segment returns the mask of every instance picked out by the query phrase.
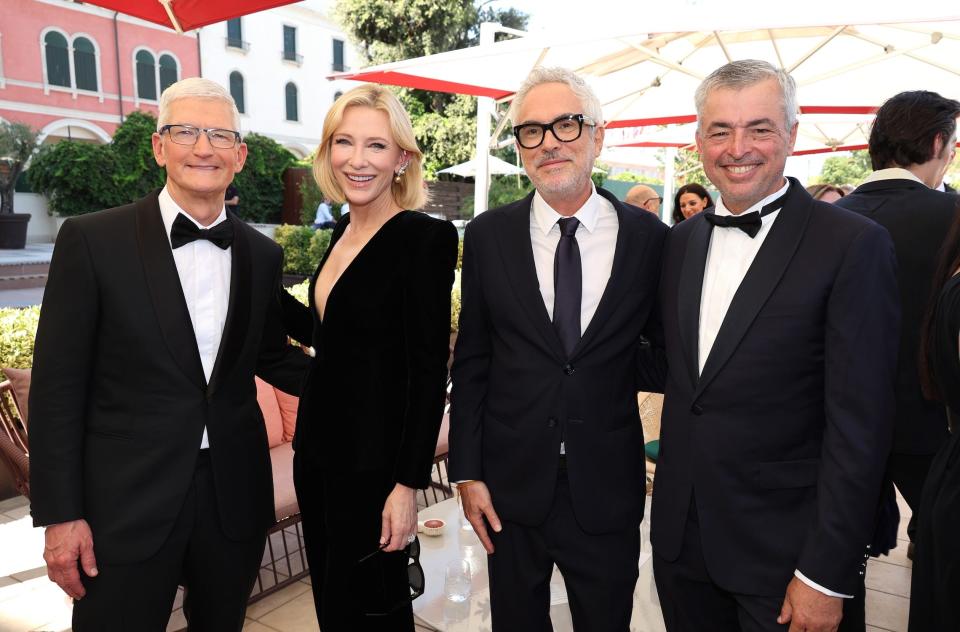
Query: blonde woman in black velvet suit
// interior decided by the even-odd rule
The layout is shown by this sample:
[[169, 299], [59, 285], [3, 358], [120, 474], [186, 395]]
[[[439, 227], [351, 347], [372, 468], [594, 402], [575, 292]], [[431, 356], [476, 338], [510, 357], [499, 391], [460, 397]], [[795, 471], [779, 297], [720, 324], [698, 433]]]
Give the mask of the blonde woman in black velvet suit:
[[[449, 338], [450, 296], [457, 253], [457, 232], [451, 224], [412, 210], [425, 204], [420, 153], [407, 115], [395, 96], [386, 89], [369, 83], [344, 94], [328, 112], [313, 171], [322, 191], [336, 202], [349, 202], [351, 211], [336, 226], [330, 246], [310, 285], [310, 311], [299, 315], [294, 337], [311, 339], [316, 354], [302, 392], [295, 440], [294, 478], [304, 523], [307, 552], [318, 619], [324, 632], [370, 630], [413, 631], [406, 549], [417, 531], [415, 490], [428, 485], [444, 403]], [[378, 549], [383, 549], [362, 563], [357, 562]]]

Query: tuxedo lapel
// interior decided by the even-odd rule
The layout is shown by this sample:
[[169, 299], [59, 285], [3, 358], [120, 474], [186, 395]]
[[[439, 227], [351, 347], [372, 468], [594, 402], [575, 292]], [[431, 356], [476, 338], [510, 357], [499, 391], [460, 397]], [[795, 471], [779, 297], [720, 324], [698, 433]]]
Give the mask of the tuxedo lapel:
[[207, 393], [213, 395], [221, 376], [229, 372], [240, 353], [245, 343], [251, 308], [251, 256], [249, 238], [246, 226], [232, 213], [228, 212], [234, 229], [234, 238], [231, 248], [231, 278], [227, 313], [216, 360], [212, 371]]
[[156, 192], [139, 204], [136, 219], [138, 245], [148, 289], [163, 337], [170, 353], [181, 370], [202, 390], [206, 385], [197, 343], [167, 234], [162, 220]]
[[624, 212], [621, 204], [613, 195], [602, 189], [597, 189], [598, 193], [609, 200], [617, 213], [618, 221], [617, 239], [611, 273], [594, 314], [582, 337], [572, 352], [571, 357], [576, 356], [587, 347], [607, 322], [627, 292], [631, 288], [637, 272], [637, 266], [629, 265], [630, 256], [638, 256], [646, 235], [636, 218]]
[[685, 248], [678, 291], [678, 314], [682, 353], [691, 383], [696, 386], [699, 378], [699, 323], [703, 280], [712, 231], [712, 226], [700, 216], [691, 220], [694, 224]]
[[533, 196], [531, 194], [513, 205], [511, 209], [504, 209], [502, 220], [506, 225], [500, 233], [502, 237], [498, 243], [503, 264], [503, 273], [512, 287], [523, 310], [534, 327], [540, 334], [545, 344], [560, 361], [566, 358], [563, 348], [546, 308], [540, 291], [533, 254], [530, 232], [530, 210]]
[[781, 210], [734, 296], [706, 362], [697, 387], [697, 395], [703, 391], [716, 376], [729, 359], [775, 288], [781, 280], [801, 241], [812, 209], [812, 199], [798, 183], [792, 180]]

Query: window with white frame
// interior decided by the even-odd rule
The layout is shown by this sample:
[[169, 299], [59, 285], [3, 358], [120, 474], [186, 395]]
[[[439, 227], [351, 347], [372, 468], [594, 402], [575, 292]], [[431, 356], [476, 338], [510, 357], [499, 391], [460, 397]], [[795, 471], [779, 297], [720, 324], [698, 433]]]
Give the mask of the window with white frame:
[[288, 82], [285, 87], [285, 102], [286, 120], [295, 122], [299, 120], [298, 113], [298, 90], [296, 85], [292, 82]]
[[156, 101], [165, 89], [179, 80], [179, 62], [173, 54], [162, 52], [158, 55], [146, 48], [140, 48], [134, 54], [134, 70], [137, 99]]

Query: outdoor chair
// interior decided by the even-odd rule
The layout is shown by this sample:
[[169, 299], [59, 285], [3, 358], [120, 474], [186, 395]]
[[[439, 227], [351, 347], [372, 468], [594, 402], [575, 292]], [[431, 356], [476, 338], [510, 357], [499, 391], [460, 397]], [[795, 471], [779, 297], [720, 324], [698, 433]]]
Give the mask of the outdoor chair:
[[0, 425], [2, 429], [0, 433], [0, 460], [5, 464], [13, 479], [14, 486], [17, 491], [28, 498], [30, 497], [29, 476], [29, 452], [25, 426], [21, 423], [22, 416], [17, 404], [17, 400], [9, 380], [5, 380], [0, 385]]

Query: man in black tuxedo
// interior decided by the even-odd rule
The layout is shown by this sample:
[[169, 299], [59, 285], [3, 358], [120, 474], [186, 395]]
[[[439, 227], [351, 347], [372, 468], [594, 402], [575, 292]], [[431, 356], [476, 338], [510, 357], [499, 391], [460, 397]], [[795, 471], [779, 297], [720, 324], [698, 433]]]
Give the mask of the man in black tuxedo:
[[47, 574], [74, 600], [73, 629], [79, 631], [165, 630], [178, 583], [186, 587], [184, 610], [192, 630], [241, 630], [246, 605], [262, 556], [266, 529], [274, 520], [271, 468], [264, 423], [256, 399], [255, 372], [287, 392], [297, 392], [307, 359], [285, 342], [279, 297], [282, 253], [279, 247], [224, 209], [224, 192], [246, 157], [235, 104], [225, 89], [206, 79], [186, 79], [168, 88], [161, 97], [158, 130], [153, 136], [154, 157], [167, 171], [166, 187], [133, 204], [67, 220], [58, 235], [37, 333], [30, 404], [32, 514], [35, 526], [45, 526]]
[[450, 477], [459, 482], [464, 511], [488, 552], [493, 630], [549, 631], [549, 583], [554, 563], [564, 576], [575, 630], [624, 631], [629, 627], [633, 591], [638, 576], [639, 526], [644, 511], [645, 469], [637, 390], [649, 390], [649, 383], [638, 384], [636, 362], [660, 337], [654, 307], [666, 227], [652, 214], [621, 203], [611, 193], [594, 187], [590, 175], [604, 136], [601, 105], [585, 82], [570, 70], [538, 67], [518, 90], [511, 115], [518, 150], [537, 191], [521, 200], [475, 218], [465, 230], [460, 327], [454, 355], [450, 443]]
[[792, 77], [765, 62], [744, 59], [725, 65], [707, 77], [697, 90], [698, 129], [696, 138], [706, 174], [722, 193], [713, 212], [700, 214], [674, 227], [665, 250], [661, 300], [669, 371], [652, 513], [652, 539], [656, 582], [668, 631], [836, 630], [841, 618], [844, 598], [862, 593], [862, 578], [892, 426], [892, 399], [899, 315], [893, 247], [885, 230], [860, 216], [814, 200], [797, 181], [782, 175], [797, 135], [795, 87]]
[[960, 102], [926, 91], [912, 91], [898, 94], [885, 102], [877, 112], [870, 134], [869, 149], [874, 172], [853, 192], [837, 201], [837, 205], [869, 217], [889, 231], [896, 250], [902, 323], [896, 385], [896, 403], [893, 447], [887, 464], [888, 474], [913, 511], [908, 531], [912, 544], [923, 485], [933, 457], [948, 437], [946, 410], [941, 403], [926, 400], [921, 391], [918, 370], [918, 357], [921, 327], [938, 261], [940, 247], [958, 210], [958, 196], [935, 190], [952, 158], [956, 140], [957, 118], [960, 114]]

